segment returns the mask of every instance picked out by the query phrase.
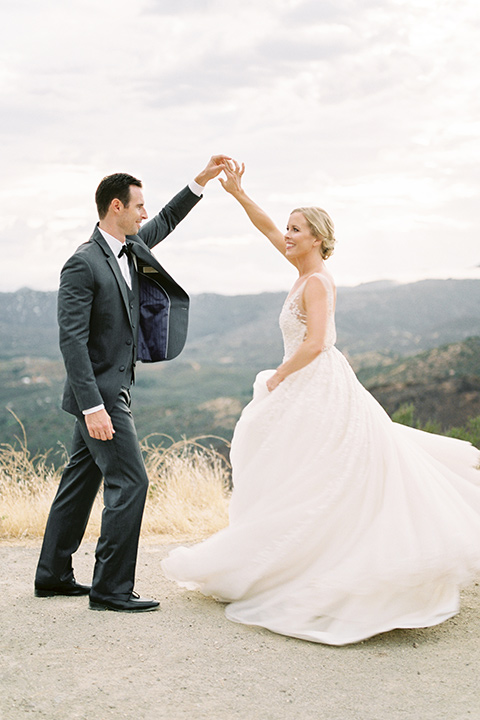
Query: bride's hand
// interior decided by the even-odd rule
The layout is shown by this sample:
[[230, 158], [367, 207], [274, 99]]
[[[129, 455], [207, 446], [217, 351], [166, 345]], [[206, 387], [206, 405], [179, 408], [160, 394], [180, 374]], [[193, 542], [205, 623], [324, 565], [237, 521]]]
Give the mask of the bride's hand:
[[225, 190], [234, 196], [242, 191], [241, 180], [245, 170], [244, 162], [240, 167], [236, 160], [230, 160], [225, 166], [223, 170], [227, 178], [225, 179], [219, 177], [219, 180]]
[[267, 389], [271, 392], [278, 387], [278, 385], [282, 382], [283, 378], [277, 372], [269, 378], [266, 383]]

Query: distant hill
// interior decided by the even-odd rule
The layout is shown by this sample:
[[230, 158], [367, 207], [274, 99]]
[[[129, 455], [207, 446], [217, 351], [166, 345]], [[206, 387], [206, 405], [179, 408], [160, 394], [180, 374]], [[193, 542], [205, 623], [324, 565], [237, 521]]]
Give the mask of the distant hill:
[[0, 358], [10, 358], [24, 355], [39, 357], [59, 357], [58, 332], [56, 324], [56, 303], [57, 293], [36, 291], [25, 288], [13, 293], [0, 293]]
[[480, 337], [473, 337], [461, 342], [447, 345], [409, 357], [390, 361], [378, 366], [361, 369], [358, 373], [358, 377], [388, 412], [392, 414], [403, 405], [413, 404], [415, 408], [415, 415], [422, 424], [431, 421], [438, 423], [444, 428], [463, 425], [468, 418], [480, 415]]
[[393, 283], [389, 285], [373, 283], [353, 288], [340, 288], [338, 295], [337, 315], [339, 344], [343, 351], [355, 355], [365, 352], [379, 351], [403, 355], [407, 355], [448, 343], [462, 340], [475, 335], [480, 335], [480, 280], [451, 280], [429, 280], [403, 285]]
[[[445, 427], [463, 423], [471, 416], [480, 414], [480, 341], [472, 336], [480, 336], [480, 280], [441, 280], [402, 285], [391, 283], [374, 283], [352, 288], [339, 288], [337, 307], [338, 346], [346, 354], [362, 381], [391, 414], [405, 403], [414, 402], [420, 420], [437, 420]], [[134, 408], [139, 437], [152, 433], [164, 433], [173, 437], [213, 434], [229, 439], [241, 409], [251, 397], [251, 388], [256, 372], [267, 367], [275, 367], [282, 359], [282, 346], [278, 317], [286, 292], [239, 296], [199, 295], [192, 298], [189, 337], [184, 353], [172, 362], [140, 366], [133, 395]], [[59, 409], [65, 370], [58, 349], [56, 318], [56, 294], [23, 289], [15, 293], [0, 293], [0, 442], [13, 442], [20, 429], [9, 408], [25, 423], [30, 448], [35, 451], [59, 447], [70, 442], [72, 419]]]
[[[426, 280], [420, 282], [402, 285], [389, 282], [371, 283], [351, 288], [339, 287], [336, 313], [339, 348], [350, 356], [372, 353], [407, 355], [480, 334], [480, 280]], [[206, 294], [192, 296], [189, 335], [184, 357], [199, 361], [206, 360], [221, 364], [238, 363], [263, 367], [278, 361], [282, 353], [281, 337], [278, 327], [278, 317], [286, 292], [251, 295], [229, 296]], [[41, 357], [59, 357], [56, 322], [56, 293], [24, 289], [13, 293], [0, 293], [0, 358], [10, 358], [22, 355]]]

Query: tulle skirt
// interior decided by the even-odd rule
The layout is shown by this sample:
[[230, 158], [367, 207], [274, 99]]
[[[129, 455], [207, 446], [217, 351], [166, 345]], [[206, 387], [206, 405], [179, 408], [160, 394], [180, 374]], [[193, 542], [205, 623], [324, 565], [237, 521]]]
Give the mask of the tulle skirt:
[[333, 346], [305, 368], [291, 375], [270, 394], [265, 382], [274, 371], [264, 371], [256, 377], [253, 401], [245, 408], [235, 430], [231, 454], [234, 488], [231, 500], [229, 526], [200, 544], [174, 549], [162, 563], [165, 574], [182, 585], [227, 603], [226, 614], [231, 621], [264, 627], [278, 633], [332, 645], [345, 645], [394, 628], [416, 628], [439, 624], [459, 611], [459, 588], [480, 572], [480, 453], [467, 442], [427, 433], [393, 423], [375, 399], [362, 387], [343, 355]]

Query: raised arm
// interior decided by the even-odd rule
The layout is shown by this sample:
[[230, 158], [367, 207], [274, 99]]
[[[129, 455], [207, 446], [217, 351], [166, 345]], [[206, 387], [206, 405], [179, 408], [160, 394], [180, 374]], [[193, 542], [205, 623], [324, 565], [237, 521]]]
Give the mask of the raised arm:
[[240, 167], [236, 161], [232, 160], [230, 164], [225, 166], [224, 171], [227, 179], [218, 178], [224, 189], [236, 199], [244, 209], [254, 226], [263, 234], [267, 237], [277, 250], [285, 257], [285, 242], [283, 234], [276, 226], [269, 216], [246, 194], [241, 184], [241, 179], [245, 170], [244, 164]]
[[[153, 248], [170, 234], [179, 222], [183, 220], [190, 211], [201, 199], [201, 195], [194, 192], [187, 186], [182, 190], [151, 220], [141, 227], [137, 237], [142, 239], [149, 248]], [[230, 160], [229, 156], [221, 155], [213, 155], [206, 166], [195, 178], [195, 183], [202, 188], [225, 168]]]

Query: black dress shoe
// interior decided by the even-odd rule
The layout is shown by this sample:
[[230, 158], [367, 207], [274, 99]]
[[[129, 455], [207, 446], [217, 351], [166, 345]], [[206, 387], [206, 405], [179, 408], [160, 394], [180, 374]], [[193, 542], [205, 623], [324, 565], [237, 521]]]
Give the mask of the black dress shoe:
[[101, 610], [99, 611], [110, 610], [120, 612], [146, 612], [156, 610], [159, 606], [159, 602], [153, 600], [140, 597], [137, 593], [133, 592], [128, 600], [122, 600], [113, 598], [96, 600], [90, 595], [89, 607], [93, 610]]
[[91, 587], [86, 585], [82, 585], [73, 580], [71, 582], [49, 587], [43, 587], [35, 584], [35, 597], [77, 596], [87, 595], [90, 593]]

